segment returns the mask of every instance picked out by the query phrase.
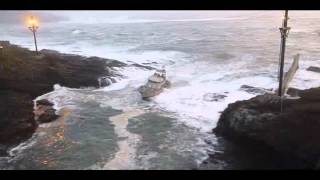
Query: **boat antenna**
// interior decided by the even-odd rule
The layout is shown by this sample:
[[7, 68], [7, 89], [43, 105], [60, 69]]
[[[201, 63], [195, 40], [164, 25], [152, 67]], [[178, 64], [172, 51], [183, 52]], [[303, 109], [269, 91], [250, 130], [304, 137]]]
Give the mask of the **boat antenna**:
[[288, 32], [289, 34], [290, 27], [287, 26], [288, 20], [288, 10], [285, 10], [285, 12], [282, 27], [278, 28], [280, 29], [281, 37], [280, 54], [279, 63], [280, 67], [279, 72], [279, 81], [278, 96], [280, 97], [281, 101], [281, 111], [282, 113], [283, 105], [283, 96], [284, 92], [283, 85], [283, 77], [284, 65], [285, 53], [286, 43], [286, 39], [288, 36]]

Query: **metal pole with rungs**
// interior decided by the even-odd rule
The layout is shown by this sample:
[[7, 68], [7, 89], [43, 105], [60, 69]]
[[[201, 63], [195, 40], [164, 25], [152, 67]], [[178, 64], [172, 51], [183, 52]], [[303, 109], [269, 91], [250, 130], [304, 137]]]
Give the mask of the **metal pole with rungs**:
[[283, 104], [282, 100], [283, 92], [283, 79], [284, 63], [285, 55], [286, 39], [288, 35], [290, 28], [291, 27], [287, 27], [287, 23], [289, 18], [288, 17], [288, 10], [285, 10], [285, 13], [282, 26], [282, 27], [278, 29], [280, 29], [281, 37], [280, 55], [280, 60], [279, 58], [280, 64], [279, 77], [279, 81], [278, 96], [280, 96], [281, 100], [281, 111], [282, 113], [282, 108]]
[[286, 9], [285, 14], [283, 21], [283, 24], [281, 28], [280, 27], [281, 37], [280, 55], [280, 67], [279, 82], [278, 95], [281, 97], [283, 94], [283, 77], [284, 65], [285, 53], [286, 39], [288, 35], [289, 29], [291, 28], [287, 27], [288, 15], [288, 9], [287, 11]]

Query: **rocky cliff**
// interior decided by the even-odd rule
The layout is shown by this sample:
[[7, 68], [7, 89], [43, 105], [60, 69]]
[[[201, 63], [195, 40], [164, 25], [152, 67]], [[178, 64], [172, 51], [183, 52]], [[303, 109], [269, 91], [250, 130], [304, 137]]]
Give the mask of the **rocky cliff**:
[[8, 147], [15, 145], [31, 136], [37, 127], [33, 111], [33, 99], [36, 97], [53, 90], [53, 84], [59, 84], [63, 86], [74, 88], [87, 87], [98, 87], [99, 83], [98, 79], [102, 77], [111, 77], [116, 76], [112, 67], [120, 67], [126, 65], [116, 60], [105, 59], [94, 57], [85, 57], [68, 54], [62, 54], [58, 52], [49, 50], [42, 50], [38, 56], [33, 51], [8, 43], [10, 42], [0, 41], [0, 44], [3, 48], [0, 53], [0, 155], [4, 155]]
[[217, 126], [213, 131], [218, 135], [225, 137], [238, 143], [244, 140], [243, 142], [248, 143], [264, 145], [272, 148], [277, 152], [287, 155], [297, 160], [300, 164], [300, 168], [319, 168], [320, 156], [320, 88], [312, 88], [314, 89], [303, 90], [299, 91], [299, 98], [295, 99], [284, 99], [283, 104], [283, 111], [280, 113], [280, 98], [274, 95], [268, 94], [260, 95], [248, 100], [235, 102], [227, 107], [222, 114], [218, 122]]

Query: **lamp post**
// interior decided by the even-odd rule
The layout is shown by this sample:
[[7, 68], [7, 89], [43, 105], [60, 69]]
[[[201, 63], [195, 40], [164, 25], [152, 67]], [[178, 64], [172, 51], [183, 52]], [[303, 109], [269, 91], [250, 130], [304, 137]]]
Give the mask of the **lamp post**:
[[33, 34], [35, 46], [37, 56], [38, 54], [37, 42], [36, 35], [36, 31], [37, 31], [39, 27], [38, 24], [38, 20], [33, 16], [31, 16], [28, 20], [28, 28]]

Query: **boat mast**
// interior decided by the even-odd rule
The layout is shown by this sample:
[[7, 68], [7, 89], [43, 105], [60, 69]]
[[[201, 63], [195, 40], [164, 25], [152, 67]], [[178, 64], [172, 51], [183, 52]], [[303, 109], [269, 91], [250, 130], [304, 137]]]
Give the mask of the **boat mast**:
[[280, 29], [281, 37], [280, 55], [279, 63], [280, 65], [279, 77], [279, 81], [278, 96], [282, 97], [283, 95], [283, 79], [284, 63], [285, 55], [286, 39], [288, 35], [290, 28], [291, 27], [287, 27], [287, 22], [289, 18], [288, 17], [288, 10], [285, 10], [285, 13], [282, 26], [282, 27], [278, 29]]

